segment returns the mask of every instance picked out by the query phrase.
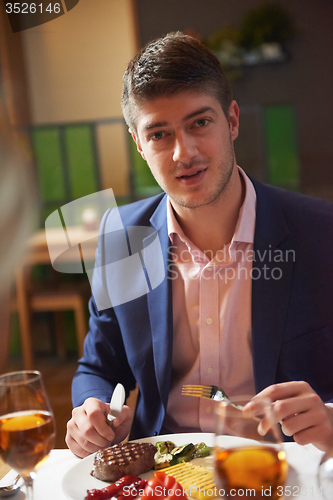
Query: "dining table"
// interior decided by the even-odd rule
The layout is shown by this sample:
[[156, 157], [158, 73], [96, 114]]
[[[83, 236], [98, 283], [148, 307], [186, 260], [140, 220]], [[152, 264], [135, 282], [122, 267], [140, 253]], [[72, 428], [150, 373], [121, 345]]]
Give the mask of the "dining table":
[[[287, 481], [283, 489], [284, 498], [300, 499], [307, 500], [331, 500], [325, 493], [318, 481], [318, 469], [323, 453], [312, 445], [301, 446], [295, 443], [285, 443], [284, 446], [289, 466], [289, 472]], [[63, 480], [70, 470], [79, 464], [81, 459], [77, 457], [68, 449], [53, 449], [48, 458], [40, 467], [37, 472], [34, 485], [35, 495], [35, 500], [72, 500], [73, 498], [65, 493], [63, 486]], [[25, 500], [24, 486], [20, 491], [11, 497], [14, 500]], [[0, 486], [6, 483], [10, 473], [0, 480]], [[73, 476], [73, 480], [81, 481], [77, 476]], [[81, 499], [84, 500], [84, 494]]]

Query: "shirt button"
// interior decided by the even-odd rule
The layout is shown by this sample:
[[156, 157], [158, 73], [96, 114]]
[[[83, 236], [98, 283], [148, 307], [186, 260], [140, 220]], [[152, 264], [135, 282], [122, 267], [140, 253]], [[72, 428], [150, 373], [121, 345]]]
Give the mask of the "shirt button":
[[209, 367], [208, 366], [207, 371], [208, 374], [212, 374], [214, 371], [215, 370], [211, 367]]
[[208, 325], [212, 324], [213, 321], [212, 318], [208, 317], [206, 320], [206, 322]]
[[211, 413], [212, 408], [210, 407], [212, 406], [207, 406], [206, 409], [206, 413]]

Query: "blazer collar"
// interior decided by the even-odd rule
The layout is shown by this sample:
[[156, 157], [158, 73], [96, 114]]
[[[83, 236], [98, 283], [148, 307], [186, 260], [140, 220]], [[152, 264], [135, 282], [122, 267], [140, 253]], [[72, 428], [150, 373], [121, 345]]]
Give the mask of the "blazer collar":
[[[257, 196], [255, 240], [257, 240], [257, 244], [269, 244], [276, 249], [289, 236], [289, 229], [284, 216], [279, 199], [274, 189], [251, 179], [254, 185]], [[262, 232], [262, 228], [266, 228], [264, 232]]]
[[167, 230], [166, 201], [167, 197], [165, 195], [157, 207], [150, 220], [150, 222], [157, 232], [159, 239], [162, 251], [165, 270], [165, 278], [161, 284], [149, 292], [147, 297], [149, 316], [152, 334], [153, 353], [156, 377], [161, 399], [166, 410], [170, 384], [172, 364], [172, 347], [173, 329], [172, 306], [172, 283], [168, 275], [169, 265], [169, 240]]
[[156, 209], [150, 219], [150, 222], [152, 226], [157, 230], [155, 231], [160, 231], [164, 229], [167, 226], [165, 226], [167, 218], [166, 204], [167, 202], [167, 195], [165, 194], [162, 198]]
[[290, 293], [292, 272], [294, 263], [291, 240], [287, 223], [279, 201], [279, 196], [275, 190], [253, 181], [257, 194], [256, 229], [255, 227], [253, 274], [252, 289], [252, 342], [254, 374], [257, 393], [276, 381], [276, 373], [280, 349], [282, 341]]

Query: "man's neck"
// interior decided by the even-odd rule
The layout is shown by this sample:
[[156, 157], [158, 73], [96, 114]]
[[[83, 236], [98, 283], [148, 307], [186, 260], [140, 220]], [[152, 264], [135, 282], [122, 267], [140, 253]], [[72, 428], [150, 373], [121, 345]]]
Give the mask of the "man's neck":
[[239, 174], [237, 168], [235, 168], [227, 187], [218, 200], [211, 204], [195, 208], [188, 208], [176, 205], [171, 201], [176, 218], [184, 233], [200, 250], [214, 256], [217, 252], [230, 242], [234, 234], [239, 215], [240, 209], [244, 200], [245, 192], [245, 185], [244, 181]]

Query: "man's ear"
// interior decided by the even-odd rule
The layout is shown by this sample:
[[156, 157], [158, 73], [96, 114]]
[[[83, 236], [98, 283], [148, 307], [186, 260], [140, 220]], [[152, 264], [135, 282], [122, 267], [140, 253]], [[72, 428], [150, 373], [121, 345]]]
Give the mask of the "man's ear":
[[229, 116], [228, 118], [231, 137], [233, 141], [238, 137], [239, 129], [239, 108], [237, 102], [233, 100], [229, 108]]
[[143, 152], [139, 139], [136, 137], [135, 133], [131, 131], [131, 135], [136, 144], [138, 152], [141, 154], [142, 158], [146, 161], [146, 159]]

